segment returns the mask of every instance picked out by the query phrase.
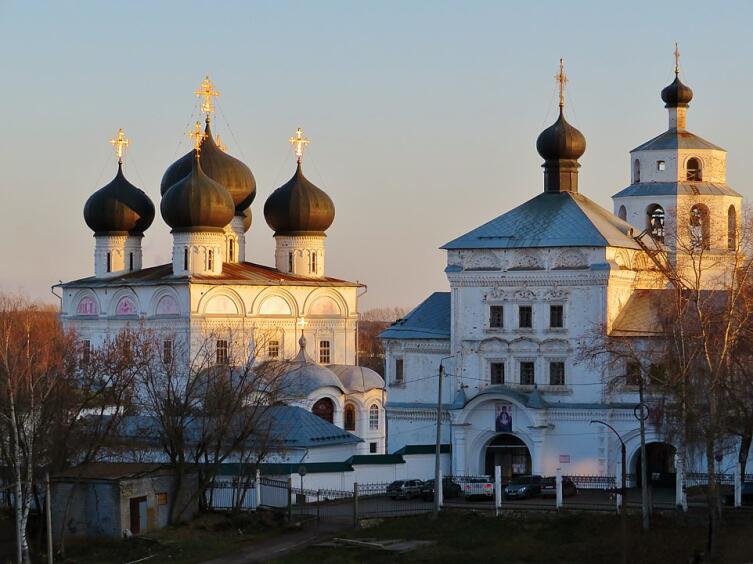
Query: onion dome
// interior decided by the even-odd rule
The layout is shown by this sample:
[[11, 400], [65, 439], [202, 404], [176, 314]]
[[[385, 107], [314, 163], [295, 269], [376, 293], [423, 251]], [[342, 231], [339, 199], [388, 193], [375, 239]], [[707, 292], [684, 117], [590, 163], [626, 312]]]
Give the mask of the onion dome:
[[[209, 119], [207, 119], [203, 139], [200, 146], [201, 152], [201, 167], [206, 175], [226, 188], [233, 198], [236, 214], [240, 214], [252, 204], [256, 194], [256, 181], [250, 169], [241, 161], [224, 152], [216, 143], [211, 132]], [[162, 196], [176, 183], [188, 175], [192, 168], [194, 151], [192, 150], [169, 166], [163, 176], [160, 187]]]
[[84, 218], [88, 226], [98, 235], [129, 235], [142, 236], [145, 230], [149, 228], [153, 221], [155, 214], [155, 208], [149, 197], [141, 190], [132, 185], [124, 176], [122, 168], [122, 162], [118, 162], [118, 173], [111, 182], [91, 195], [84, 206]]
[[292, 394], [292, 397], [304, 397], [315, 391], [325, 387], [335, 387], [345, 394], [346, 390], [340, 380], [334, 372], [328, 368], [315, 362], [306, 352], [306, 339], [302, 335], [299, 339], [299, 353], [285, 365], [289, 367], [281, 377], [281, 381], [285, 390]]
[[683, 83], [679, 78], [679, 73], [676, 72], [674, 81], [661, 91], [661, 98], [665, 103], [665, 108], [675, 108], [679, 107], [684, 108], [688, 106], [693, 97], [693, 93], [692, 89]]
[[546, 160], [554, 160], [567, 159], [576, 160], [582, 156], [586, 149], [586, 140], [582, 133], [576, 128], [568, 123], [564, 116], [562, 107], [561, 106], [559, 116], [555, 123], [546, 129], [538, 136], [536, 144], [538, 153]]
[[243, 219], [243, 228], [244, 232], [248, 232], [252, 224], [252, 212], [250, 208], [248, 208], [243, 211], [242, 217]]
[[201, 160], [198, 152], [194, 152], [193, 164], [189, 174], [169, 188], [163, 196], [161, 203], [161, 214], [166, 223], [175, 231], [211, 231], [222, 230], [232, 219], [235, 212], [234, 201], [227, 189], [204, 173], [202, 169], [203, 154]]
[[322, 235], [331, 226], [335, 216], [335, 207], [330, 197], [322, 190], [313, 184], [303, 175], [300, 160], [297, 165], [297, 170], [291, 179], [272, 193], [266, 201], [264, 207], [264, 214], [267, 224], [275, 231], [275, 235], [287, 235], [310, 234]]

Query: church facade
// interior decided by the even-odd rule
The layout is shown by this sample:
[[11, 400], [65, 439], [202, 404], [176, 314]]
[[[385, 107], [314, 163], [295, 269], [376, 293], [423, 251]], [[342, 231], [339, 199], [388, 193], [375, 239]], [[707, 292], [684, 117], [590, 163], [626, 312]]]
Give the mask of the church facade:
[[[155, 216], [155, 207], [148, 196], [125, 179], [122, 153], [128, 142], [121, 131], [112, 142], [118, 153], [118, 169], [114, 180], [88, 198], [83, 217], [94, 233], [94, 275], [62, 284], [62, 323], [79, 334], [83, 362], [93, 347], [124, 330], [148, 330], [158, 337], [164, 362], [187, 362], [208, 351], [213, 363], [234, 365], [249, 362], [286, 361], [302, 392], [289, 403], [334, 426], [328, 431], [318, 423], [309, 423], [307, 429], [325, 429], [322, 444], [333, 446], [333, 437], [341, 437], [345, 450], [336, 451], [344, 459], [352, 455], [385, 452], [384, 384], [378, 373], [357, 366], [358, 295], [363, 285], [326, 275], [325, 233], [334, 220], [335, 208], [330, 197], [306, 178], [302, 170], [303, 153], [308, 142], [300, 128], [290, 140], [298, 159], [292, 179], [271, 193], [264, 205], [264, 218], [275, 233], [274, 267], [246, 262], [245, 234], [252, 224], [251, 207], [256, 195], [256, 182], [250, 168], [221, 148], [211, 130], [214, 90], [208, 78], [197, 93], [204, 98], [205, 128], [197, 121], [194, 149], [169, 166], [161, 182], [160, 214], [173, 234], [172, 262], [154, 266], [143, 266], [141, 243]], [[313, 447], [308, 457], [317, 458]]]
[[[565, 120], [562, 88], [558, 120], [538, 136], [537, 149], [544, 161], [544, 191], [534, 198], [444, 245], [449, 292], [436, 292], [382, 334], [386, 357], [388, 439], [391, 452], [407, 444], [435, 443], [439, 374], [443, 371], [441, 442], [451, 445], [453, 474], [490, 475], [498, 465], [507, 477], [523, 474], [553, 475], [558, 467], [564, 474], [619, 475], [620, 442], [600, 420], [616, 429], [627, 445], [627, 473], [637, 473], [640, 457], [639, 421], [635, 415], [639, 389], [629, 380], [629, 366], [618, 367], [622, 374], [605, 374], [604, 369], [581, 360], [579, 344], [601, 334], [642, 337], [651, 335], [651, 309], [673, 285], [651, 258], [645, 240], [664, 247], [666, 233], [684, 229], [711, 254], [721, 255], [735, 248], [742, 197], [726, 184], [726, 152], [686, 129], [686, 115], [693, 91], [680, 81], [678, 68], [674, 82], [660, 93], [670, 116], [667, 130], [630, 152], [631, 185], [613, 195], [613, 212], [602, 208], [579, 191], [579, 159], [586, 149], [585, 137]], [[674, 473], [676, 449], [649, 417], [647, 429], [649, 475]], [[681, 248], [666, 249], [679, 270], [688, 266]], [[721, 463], [729, 472], [737, 456], [730, 451]], [[617, 386], [607, 384], [616, 378], [623, 378]]]

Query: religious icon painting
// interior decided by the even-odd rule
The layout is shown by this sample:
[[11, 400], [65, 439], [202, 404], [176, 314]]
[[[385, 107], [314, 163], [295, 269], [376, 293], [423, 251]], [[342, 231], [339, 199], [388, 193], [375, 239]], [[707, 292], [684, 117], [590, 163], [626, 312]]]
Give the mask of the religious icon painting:
[[508, 402], [497, 402], [495, 405], [495, 430], [498, 432], [512, 432], [513, 405]]

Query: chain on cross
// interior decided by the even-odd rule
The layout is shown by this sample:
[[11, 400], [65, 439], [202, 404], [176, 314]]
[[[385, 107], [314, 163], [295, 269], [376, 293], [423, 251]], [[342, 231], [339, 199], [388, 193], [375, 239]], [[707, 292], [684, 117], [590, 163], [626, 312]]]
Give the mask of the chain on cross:
[[122, 128], [119, 129], [115, 137], [108, 142], [113, 145], [119, 163], [122, 163], [122, 158], [125, 152], [125, 150], [129, 145], [130, 141], [126, 138]]
[[298, 163], [302, 163], [303, 154], [307, 146], [311, 141], [305, 137], [301, 128], [297, 128], [296, 134], [288, 140], [293, 147], [297, 158]]

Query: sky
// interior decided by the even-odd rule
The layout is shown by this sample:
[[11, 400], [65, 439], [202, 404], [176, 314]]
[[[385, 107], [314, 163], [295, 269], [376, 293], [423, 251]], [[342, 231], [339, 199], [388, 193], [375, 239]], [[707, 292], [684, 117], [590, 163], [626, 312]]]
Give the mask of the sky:
[[[258, 180], [253, 223], [247, 237], [247, 260], [263, 264], [274, 263], [274, 241], [262, 215], [265, 198], [293, 174], [296, 161], [286, 140], [301, 126], [311, 141], [303, 163], [305, 175], [332, 197], [337, 215], [327, 234], [326, 274], [368, 284], [360, 309], [388, 306], [413, 307], [434, 290], [447, 290], [443, 244], [538, 194], [543, 188], [541, 161], [534, 148], [537, 135], [556, 118], [556, 71], [563, 56], [567, 72], [566, 116], [587, 137], [588, 149], [581, 160], [580, 191], [611, 210], [610, 196], [629, 184], [629, 150], [666, 129], [667, 116], [658, 92], [672, 80], [674, 41], [680, 42], [682, 78], [696, 93], [688, 114], [688, 129], [729, 150], [728, 183], [747, 198], [752, 196], [753, 167], [746, 166], [753, 151], [753, 35], [749, 31], [753, 2], [618, 2], [346, 1], [150, 2], [41, 2], [0, 0], [0, 99], [2, 103], [0, 138], [0, 290], [53, 302], [50, 285], [92, 274], [94, 240], [81, 215], [86, 198], [113, 178], [117, 164], [108, 140], [122, 127], [131, 143], [125, 162], [126, 176], [159, 206], [159, 182], [166, 168], [192, 146], [186, 133], [198, 115], [194, 92], [207, 74], [221, 93], [213, 126], [231, 153], [247, 163]], [[145, 266], [170, 261], [172, 238], [159, 212], [143, 241]]]

